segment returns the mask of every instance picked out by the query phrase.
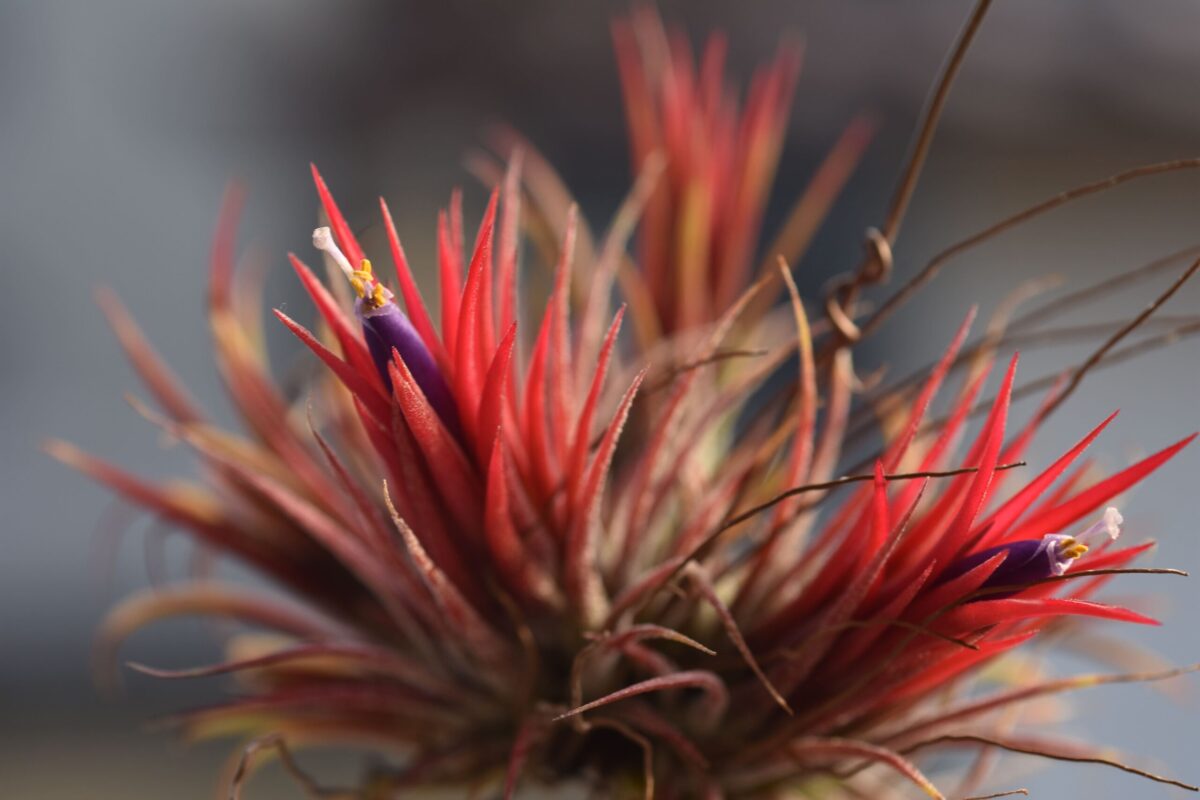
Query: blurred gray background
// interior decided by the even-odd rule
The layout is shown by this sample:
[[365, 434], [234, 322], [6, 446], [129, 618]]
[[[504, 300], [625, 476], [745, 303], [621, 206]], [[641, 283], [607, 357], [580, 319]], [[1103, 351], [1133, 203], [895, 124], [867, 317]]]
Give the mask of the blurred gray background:
[[[102, 700], [91, 686], [87, 661], [91, 635], [106, 606], [146, 581], [139, 525], [123, 543], [112, 580], [97, 561], [94, 532], [109, 503], [106, 494], [37, 452], [40, 439], [58, 435], [150, 475], [189, 468], [184, 454], [161, 445], [121, 397], [136, 386], [90, 297], [97, 283], [114, 287], [199, 398], [228, 418], [210, 360], [202, 310], [208, 245], [222, 186], [238, 175], [252, 192], [244, 230], [272, 265], [267, 302], [306, 309], [282, 261], [288, 248], [304, 252], [316, 212], [306, 162], [318, 161], [354, 224], [368, 226], [377, 194], [388, 196], [412, 260], [429, 264], [435, 210], [457, 183], [468, 187], [469, 207], [478, 208], [482, 194], [460, 164], [486, 124], [503, 119], [526, 133], [564, 173], [593, 223], [603, 225], [629, 184], [623, 125], [606, 21], [625, 3], [321, 2], [317, 0], [0, 0], [0, 234], [6, 266], [0, 272], [0, 510], [0, 798], [208, 798], [227, 743], [186, 749], [140, 729], [142, 719], [212, 695], [211, 690], [130, 679], [126, 699]], [[897, 271], [908, 274], [943, 245], [1056, 190], [1143, 162], [1200, 154], [1200, 5], [1190, 0], [999, 0], [964, 68], [897, 250]], [[878, 221], [929, 83], [967, 9], [960, 0], [718, 3], [662, 2], [663, 13], [697, 37], [713, 26], [728, 30], [734, 66], [744, 78], [785, 28], [803, 33], [808, 48], [776, 194], [775, 216], [797, 192], [842, 125], [857, 111], [872, 111], [882, 125], [876, 141], [803, 267], [808, 291], [857, 260], [862, 229]], [[913, 366], [939, 350], [971, 301], [988, 309], [1022, 279], [1051, 270], [1087, 283], [1200, 240], [1200, 172], [1156, 178], [1074, 206], [1003, 237], [957, 263], [880, 337], [865, 359]], [[1200, 350], [1187, 341], [1090, 380], [1040, 438], [1029, 459], [1041, 466], [1116, 406], [1124, 411], [1096, 450], [1113, 467], [1200, 427]], [[1200, 706], [1139, 687], [1117, 687], [1080, 697], [1064, 730], [1145, 756], [1143, 762], [1196, 782]], [[1193, 447], [1123, 505], [1129, 538], [1158, 537], [1162, 545], [1149, 562], [1200, 571], [1200, 534], [1196, 522], [1200, 448]], [[1200, 660], [1196, 581], [1131, 578], [1116, 590], [1152, 592], [1166, 628], [1122, 632], [1179, 663]], [[1038, 798], [1169, 797], [1168, 791], [1114, 771], [1061, 764], [1039, 771], [1010, 763], [997, 787], [1028, 786]], [[149, 663], [173, 665], [214, 657], [196, 628], [181, 623], [137, 636], [125, 652]], [[1071, 322], [1128, 319], [1166, 281], [1160, 279], [1071, 314]], [[1087, 348], [1065, 346], [1026, 354], [1022, 374], [1035, 377], [1079, 358]], [[293, 797], [296, 791], [267, 775], [250, 797]], [[1192, 286], [1165, 313], [1198, 314], [1200, 294]], [[293, 356], [281, 336], [275, 343], [283, 364]]]

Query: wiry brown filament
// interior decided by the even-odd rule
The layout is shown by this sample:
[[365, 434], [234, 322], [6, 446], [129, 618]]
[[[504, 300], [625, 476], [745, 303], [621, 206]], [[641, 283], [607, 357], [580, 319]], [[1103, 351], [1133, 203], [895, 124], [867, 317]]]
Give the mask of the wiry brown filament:
[[[1073, 377], [1078, 376], [1078, 381], [1071, 381], [1076, 389], [1087, 374], [1096, 370], [1107, 369], [1163, 347], [1172, 345], [1196, 335], [1200, 335], [1200, 319], [1154, 336], [1145, 338], [1123, 348], [1114, 350], [1107, 342], [1099, 348], [1109, 350], [1097, 358], [1097, 351], [1069, 371]], [[1065, 378], [1061, 371], [1037, 377], [1013, 389], [1012, 398], [1014, 402], [1054, 387]], [[926, 432], [938, 429], [949, 421], [951, 415], [944, 415], [922, 425], [921, 431]], [[990, 410], [991, 404], [987, 402], [979, 402], [968, 411], [968, 417], [973, 418]], [[867, 457], [853, 466], [852, 470], [860, 469], [874, 460], [878, 454]], [[850, 433], [851, 437], [864, 434], [868, 428], [856, 428]], [[1062, 404], [1058, 401], [1052, 400], [1047, 409], [1056, 408]], [[1124, 337], [1133, 331], [1127, 325], [1122, 328]], [[1049, 412], [1045, 409], [1043, 416]]]
[[1100, 362], [1113, 347], [1135, 330], [1173, 296], [1200, 268], [1200, 258], [1198, 258], [1162, 293], [1147, 305], [1141, 313], [1113, 334], [1098, 348], [1090, 356], [1072, 375], [1068, 384], [1054, 399], [1046, 409], [1043, 415], [1048, 416], [1059, 407], [1073, 394], [1089, 371]]
[[[875, 475], [861, 474], [847, 476], [824, 482], [793, 487], [758, 505], [725, 521], [717, 532], [720, 533], [743, 523], [780, 502], [796, 495], [835, 488], [852, 483], [875, 480]], [[978, 471], [979, 467], [964, 467], [956, 469], [943, 471], [929, 471], [885, 474], [883, 479], [890, 481], [909, 480], [927, 478], [945, 478]], [[998, 465], [995, 470], [1002, 471], [1025, 466], [1027, 462], [1019, 461], [1013, 463]]]
[[1097, 181], [1067, 190], [996, 223], [948, 247], [932, 258], [914, 277], [887, 299], [860, 327], [863, 336], [869, 335], [920, 289], [934, 278], [948, 261], [990, 239], [1023, 223], [1077, 199], [1101, 192], [1141, 178], [1179, 171], [1200, 168], [1200, 158], [1189, 158], [1140, 166]]
[[241, 800], [243, 787], [252, 770], [252, 762], [255, 756], [266, 751], [274, 750], [288, 773], [309, 800], [333, 800], [354, 797], [354, 792], [323, 788], [312, 778], [302, 770], [287, 746], [284, 737], [278, 734], [269, 734], [249, 742], [242, 751], [230, 782], [229, 793], [229, 800]]
[[[796, 495], [835, 488], [852, 483], [875, 480], [875, 475], [862, 474], [843, 477], [829, 481], [794, 487], [751, 509], [728, 519], [700, 542], [670, 570], [657, 577], [656, 583], [653, 587], [645, 589], [639, 601], [630, 604], [635, 616], [656, 596], [658, 591], [671, 582], [689, 562], [703, 559], [722, 534], [781, 502]], [[979, 467], [966, 467], [952, 470], [884, 474], [883, 479], [890, 481], [931, 478], [945, 478], [978, 471]], [[1026, 462], [1021, 461], [1008, 464], [997, 465], [996, 472], [1025, 466]], [[795, 510], [797, 514], [815, 507], [816, 502], [802, 505]]]
[[1018, 741], [975, 735], [964, 734], [939, 736], [908, 748], [903, 752], [907, 753], [941, 744], [996, 747], [1011, 752], [1037, 756], [1054, 760], [1105, 765], [1157, 782], [1170, 785], [1193, 792], [1200, 792], [1200, 787], [1143, 770], [1113, 759], [1103, 757], [1063, 753], [1045, 749]]
[[1024, 590], [1030, 586], [1062, 582], [1079, 578], [1114, 575], [1132, 574], [1153, 575], [1169, 575], [1189, 577], [1189, 573], [1183, 570], [1171, 568], [1114, 568], [1112, 569], [1073, 570], [1060, 575], [1052, 575], [1029, 584], [1017, 585], [996, 586], [978, 590], [962, 601], [967, 602], [972, 600]]
[[880, 230], [870, 230], [867, 235], [867, 254], [853, 275], [835, 283], [827, 295], [826, 308], [837, 332], [834, 347], [857, 341], [869, 331], [858, 327], [851, 321], [853, 305], [862, 286], [883, 281], [892, 269], [892, 249], [927, 157], [951, 88], [974, 38], [991, 4], [991, 0], [979, 0], [959, 36], [942, 70], [923, 116], [914, 145], [892, 199], [888, 213]]

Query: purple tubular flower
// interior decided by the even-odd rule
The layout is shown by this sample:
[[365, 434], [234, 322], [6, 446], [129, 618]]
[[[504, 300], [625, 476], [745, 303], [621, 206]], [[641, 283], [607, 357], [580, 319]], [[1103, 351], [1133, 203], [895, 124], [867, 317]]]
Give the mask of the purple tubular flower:
[[462, 432], [454, 399], [435, 360], [409, 319], [394, 301], [393, 295], [373, 274], [370, 261], [366, 259], [356, 268], [337, 245], [329, 228], [321, 227], [313, 231], [313, 243], [316, 248], [326, 253], [343, 272], [357, 294], [355, 312], [362, 325], [366, 343], [383, 381], [391, 389], [389, 366], [394, 352], [398, 353], [429, 403], [454, 436], [461, 438]]
[[[964, 574], [1002, 553], [1007, 556], [979, 589], [994, 589], [998, 587], [1023, 587], [1051, 577], [1065, 574], [1074, 561], [1106, 539], [1114, 540], [1118, 537], [1123, 519], [1117, 509], [1109, 507], [1099, 521], [1080, 533], [1073, 536], [1062, 534], [1048, 534], [1039, 539], [1019, 540], [983, 550], [965, 557], [950, 566], [939, 578], [939, 582], [945, 582]], [[1007, 595], [988, 594], [988, 600]]]
[[394, 351], [398, 353], [432, 407], [450, 430], [457, 436], [460, 430], [455, 402], [436, 362], [405, 313], [391, 299], [378, 307], [371, 308], [362, 298], [356, 302], [355, 311], [362, 325], [368, 348], [386, 384], [390, 387], [389, 365]]

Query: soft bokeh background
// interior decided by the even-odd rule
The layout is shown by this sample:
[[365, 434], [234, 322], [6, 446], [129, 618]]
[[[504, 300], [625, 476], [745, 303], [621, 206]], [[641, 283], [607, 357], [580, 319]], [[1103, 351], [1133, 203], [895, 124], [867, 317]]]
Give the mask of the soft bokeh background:
[[[245, 228], [273, 268], [267, 300], [283, 307], [299, 299], [282, 260], [286, 249], [304, 250], [316, 215], [306, 162], [318, 161], [355, 224], [369, 225], [375, 195], [387, 194], [413, 260], [429, 263], [435, 210], [455, 184], [465, 184], [476, 209], [482, 193], [460, 166], [486, 124], [503, 119], [527, 133], [559, 166], [595, 224], [604, 224], [629, 182], [607, 21], [624, 3], [257, 0], [0, 0], [0, 232], [5, 264], [0, 273], [0, 511], [0, 796], [7, 798], [209, 798], [225, 745], [184, 749], [140, 728], [144, 718], [212, 695], [212, 685], [185, 688], [132, 679], [122, 701], [99, 699], [87, 673], [90, 637], [106, 605], [146, 581], [138, 524], [123, 545], [112, 580], [97, 559], [93, 532], [110, 501], [100, 491], [36, 451], [42, 437], [60, 435], [151, 475], [188, 467], [183, 453], [164, 447], [121, 398], [134, 383], [90, 298], [97, 283], [115, 287], [200, 398], [225, 414], [201, 315], [207, 246], [222, 186], [236, 174], [252, 189]], [[993, 10], [960, 78], [897, 253], [902, 275], [950, 241], [1051, 192], [1143, 162], [1200, 153], [1200, 5], [1188, 0], [1003, 0]], [[808, 50], [776, 198], [784, 207], [848, 117], [862, 109], [876, 113], [881, 134], [803, 267], [809, 292], [857, 259], [862, 228], [877, 222], [929, 82], [966, 10], [959, 0], [718, 3], [678, 0], [661, 6], [696, 37], [715, 25], [727, 29], [742, 76], [786, 28], [803, 33]], [[1200, 240], [1200, 173], [1151, 180], [1072, 207], [1006, 236], [958, 263], [887, 329], [866, 358], [912, 365], [942, 346], [967, 304], [981, 301], [985, 311], [1022, 279], [1050, 270], [1088, 282]], [[1098, 450], [1112, 466], [1200, 427], [1200, 350], [1186, 342], [1092, 379], [1055, 420], [1030, 457], [1041, 465], [1115, 406], [1124, 412]], [[1197, 702], [1167, 698], [1145, 687], [1117, 687], [1079, 697], [1067, 731], [1144, 755], [1161, 768], [1196, 781]], [[1200, 571], [1196, 518], [1200, 449], [1193, 448], [1133, 495], [1124, 508], [1130, 537], [1157, 536], [1162, 543], [1152, 562]], [[1123, 589], [1154, 592], [1168, 627], [1127, 633], [1179, 663], [1200, 660], [1195, 582], [1132, 578]], [[1169, 797], [1166, 790], [1102, 768], [1055, 765], [1051, 770], [1010, 767], [1000, 786], [1027, 785], [1040, 797]], [[200, 626], [176, 625], [136, 637], [126, 652], [150, 663], [176, 665], [214, 655]], [[1145, 285], [1074, 314], [1073, 321], [1131, 317], [1158, 287]], [[1022, 373], [1038, 376], [1081, 356], [1079, 347], [1029, 352]], [[1200, 314], [1200, 293], [1194, 287], [1176, 298], [1168, 314]], [[268, 775], [251, 797], [293, 797], [295, 790]], [[295, 357], [281, 336], [275, 342], [283, 365]]]

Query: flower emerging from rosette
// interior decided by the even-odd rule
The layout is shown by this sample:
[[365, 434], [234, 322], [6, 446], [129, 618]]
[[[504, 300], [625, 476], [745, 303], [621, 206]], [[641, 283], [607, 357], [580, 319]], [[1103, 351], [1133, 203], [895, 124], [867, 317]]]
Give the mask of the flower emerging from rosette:
[[[707, 427], [738, 416], [769, 369], [743, 364], [715, 396], [691, 391], [698, 368], [674, 377], [646, 441], [619, 441], [646, 372], [618, 358], [620, 311], [610, 320], [596, 364], [571, 359], [580, 335], [570, 323], [571, 241], [564, 242], [550, 299], [521, 359], [517, 324], [496, 325], [497, 268], [514, 250], [493, 247], [499, 201], [493, 194], [470, 257], [452, 240], [441, 252], [443, 323], [432, 324], [384, 205], [395, 273], [395, 295], [368, 261], [318, 176], [330, 229], [318, 229], [313, 240], [355, 288], [353, 307], [344, 307], [297, 257], [291, 261], [321, 316], [321, 336], [275, 312], [328, 369], [299, 417], [267, 377], [252, 325], [234, 312], [229, 226], [219, 234], [212, 295], [218, 359], [251, 436], [222, 433], [200, 415], [117, 306], [108, 307], [123, 342], [165, 415], [151, 417], [198, 452], [210, 478], [202, 485], [153, 484], [60, 444], [54, 452], [215, 550], [246, 562], [304, 603], [298, 607], [204, 579], [132, 599], [114, 613], [104, 635], [108, 647], [150, 620], [185, 613], [220, 614], [273, 634], [235, 637], [229, 662], [168, 675], [236, 674], [242, 691], [230, 702], [179, 717], [192, 736], [239, 733], [297, 743], [364, 739], [403, 755], [402, 765], [371, 777], [372, 792], [429, 784], [548, 782], [585, 778], [616, 794], [636, 784], [661, 796], [763, 797], [873, 762], [898, 771], [940, 796], [903, 754], [937, 746], [981, 746], [947, 736], [964, 730], [1004, 747], [1005, 736], [981, 734], [1004, 697], [947, 699], [946, 690], [1061, 620], [1078, 617], [1147, 624], [1145, 615], [1090, 600], [1111, 570], [1122, 568], [1149, 546], [1106, 547], [1122, 520], [1114, 508], [1081, 534], [1064, 534], [1177, 453], [1188, 438], [1094, 484], [1071, 466], [1111, 420], [1105, 420], [1055, 463], [1011, 492], [1006, 486], [1040, 419], [1008, 436], [1006, 422], [1017, 362], [1012, 359], [981, 430], [962, 455], [954, 446], [983, 387], [982, 373], [956, 392], [947, 421], [930, 429], [924, 420], [967, 335], [965, 323], [910, 405], [904, 427], [886, 443], [872, 478], [838, 501], [827, 499], [846, 420], [851, 378], [836, 360], [820, 396], [802, 395], [799, 413], [749, 425], [717, 462], [694, 447]], [[813, 341], [803, 308], [793, 293], [796, 341], [774, 347], [769, 363], [791, 355], [811, 370]], [[747, 292], [692, 355], [700, 363], [717, 348], [749, 296]], [[909, 462], [920, 468], [911, 478], [897, 471]]]
[[[271, 379], [252, 287], [234, 270], [238, 198], [229, 201], [216, 234], [209, 301], [216, 360], [245, 430], [224, 431], [200, 411], [113, 297], [101, 301], [158, 409], [137, 408], [199, 456], [202, 480], [153, 482], [59, 442], [51, 451], [216, 554], [250, 567], [278, 591], [221, 582], [201, 566], [191, 579], [129, 599], [112, 613], [101, 637], [105, 657], [134, 630], [163, 618], [200, 613], [238, 621], [224, 661], [188, 670], [139, 669], [162, 677], [233, 676], [235, 691], [225, 701], [175, 718], [189, 736], [242, 735], [248, 742], [230, 771], [234, 796], [270, 746], [294, 769], [289, 746], [353, 742], [393, 756], [364, 779], [352, 796], [398, 798], [417, 786], [489, 789], [508, 797], [533, 784], [589, 783], [601, 796], [738, 798], [903, 796], [913, 783], [933, 798], [945, 796], [917, 764], [930, 751], [967, 748], [982, 754], [967, 783], [980, 776], [993, 748], [1110, 765], [1189, 788], [1116, 761], [1101, 749], [1014, 730], [1019, 711], [1039, 698], [1104, 682], [1165, 677], [1179, 672], [1044, 680], [1028, 662], [1008, 661], [1015, 685], [997, 685], [979, 676], [1031, 640], [1082, 621], [1157, 624], [1140, 612], [1094, 599], [1108, 581], [1131, 565], [1152, 543], [1115, 544], [1123, 518], [1109, 503], [1175, 456], [1191, 436], [1101, 479], [1081, 456], [1116, 415], [1103, 420], [1057, 460], [1026, 475], [1021, 459], [1049, 414], [1068, 394], [1056, 387], [1029, 421], [1009, 425], [1018, 361], [1013, 355], [988, 401], [980, 404], [1001, 341], [966, 348], [972, 313], [914, 385], [888, 395], [889, 423], [865, 473], [846, 468], [854, 423], [865, 415], [844, 330], [812, 322], [786, 267], [751, 282], [744, 267], [773, 163], [746, 167], [777, 149], [780, 101], [795, 69], [790, 54], [766, 71], [740, 124], [723, 97], [716, 44], [691, 85], [680, 45], [672, 44], [644, 109], [631, 97], [631, 115], [646, 114], [710, 136], [697, 174], [680, 164], [676, 192], [709, 171], [750, 187], [718, 216], [676, 218], [674, 193], [646, 221], [644, 275], [668, 330], [687, 325], [690, 334], [631, 345], [620, 333], [624, 310], [590, 288], [612, 256], [576, 265], [574, 209], [564, 209], [549, 294], [536, 315], [518, 310], [521, 161], [512, 159], [468, 249], [458, 194], [438, 222], [439, 314], [428, 309], [385, 202], [380, 204], [391, 268], [369, 258], [314, 167], [313, 177], [327, 223], [312, 234], [333, 284], [293, 255], [290, 262], [318, 314], [312, 328], [274, 312], [322, 366], [304, 398], [294, 403]], [[675, 235], [677, 223], [720, 235], [705, 246], [720, 259], [664, 261], [647, 241]], [[624, 71], [642, 72], [625, 27], [617, 29]], [[734, 329], [750, 356], [716, 362]], [[760, 298], [782, 286], [790, 302], [774, 310]], [[794, 382], [776, 379], [787, 361], [797, 365]], [[667, 356], [665, 370], [646, 361], [656, 347]], [[626, 74], [627, 93], [652, 85]], [[977, 410], [983, 424], [966, 437]]]

